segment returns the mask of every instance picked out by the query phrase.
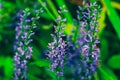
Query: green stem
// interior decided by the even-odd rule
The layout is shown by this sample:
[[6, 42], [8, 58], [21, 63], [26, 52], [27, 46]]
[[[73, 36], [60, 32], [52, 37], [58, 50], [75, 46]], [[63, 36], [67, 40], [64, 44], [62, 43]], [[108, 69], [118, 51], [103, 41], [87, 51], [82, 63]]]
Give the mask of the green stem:
[[57, 9], [56, 9], [54, 4], [53, 4], [51, 0], [47, 0], [47, 3], [50, 8], [55, 16], [57, 18], [59, 15]]
[[38, 0], [39, 2], [43, 7], [51, 18], [54, 20], [56, 19], [49, 10], [44, 4], [45, 3], [41, 1], [43, 0]]

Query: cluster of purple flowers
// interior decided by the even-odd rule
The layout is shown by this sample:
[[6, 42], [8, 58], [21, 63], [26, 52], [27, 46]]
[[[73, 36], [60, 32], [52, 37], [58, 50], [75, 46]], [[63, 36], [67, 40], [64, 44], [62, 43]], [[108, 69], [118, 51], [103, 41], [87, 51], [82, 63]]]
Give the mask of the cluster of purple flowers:
[[[51, 63], [50, 70], [55, 72], [57, 76], [62, 76], [67, 73], [66, 72], [65, 67], [69, 69], [70, 69], [72, 76], [71, 80], [92, 80], [92, 77], [93, 75], [96, 71], [98, 65], [99, 59], [99, 53], [100, 53], [99, 49], [97, 45], [99, 42], [98, 36], [97, 35], [98, 29], [98, 25], [97, 21], [99, 17], [100, 8], [98, 6], [96, 2], [88, 4], [90, 3], [83, 2], [83, 8], [79, 7], [79, 9], [77, 12], [77, 27], [74, 31], [73, 34], [76, 34], [71, 36], [70, 36], [67, 38], [64, 33], [64, 29], [66, 22], [66, 18], [63, 18], [60, 14], [61, 14], [68, 11], [66, 10], [58, 10], [60, 16], [56, 19], [57, 26], [54, 26], [55, 30], [55, 34], [51, 34], [52, 38], [53, 38], [53, 42], [49, 43], [48, 46], [49, 50], [47, 55]], [[15, 30], [16, 30], [16, 35], [15, 37], [16, 41], [14, 47], [15, 52], [14, 61], [15, 61], [14, 64], [15, 69], [14, 70], [14, 80], [27, 80], [27, 64], [32, 55], [32, 48], [30, 45], [30, 44], [32, 41], [31, 36], [35, 34], [34, 33], [32, 30], [32, 29], [36, 28], [36, 24], [34, 23], [35, 17], [30, 18], [31, 13], [30, 15], [29, 9], [27, 9], [23, 11], [22, 14], [19, 14], [20, 18], [20, 23], [19, 21], [18, 25]], [[36, 10], [36, 13], [38, 19], [39, 17], [39, 10]], [[65, 37], [66, 39], [66, 40], [64, 39]]]
[[48, 52], [49, 52], [48, 56], [50, 60], [51, 64], [50, 68], [53, 72], [54, 70], [58, 76], [62, 76], [63, 74], [64, 61], [65, 53], [66, 53], [65, 49], [66, 45], [66, 41], [64, 41], [62, 37], [64, 37], [65, 36], [63, 30], [64, 32], [64, 25], [63, 24], [66, 20], [67, 19], [62, 19], [60, 15], [56, 20], [56, 21], [58, 24], [58, 26], [54, 26], [55, 30], [55, 34], [51, 34], [52, 38], [53, 38], [53, 42], [49, 43], [48, 46], [49, 44], [48, 48], [49, 48]]
[[28, 18], [30, 17], [30, 13], [29, 9], [26, 9], [22, 11], [23, 12], [17, 15], [20, 17], [20, 21], [16, 27], [15, 32], [16, 30], [15, 42], [14, 49], [15, 53], [14, 60], [14, 68], [15, 66], [14, 71], [14, 80], [27, 80], [27, 63], [30, 58], [31, 58], [32, 54], [32, 46], [31, 48], [30, 44], [32, 41], [31, 36], [34, 35], [34, 31], [33, 33], [32, 29], [36, 28], [36, 24], [32, 24], [32, 22], [35, 18], [33, 20], [33, 16], [32, 18]]
[[67, 64], [70, 68], [71, 69], [73, 74], [71, 75], [77, 75], [76, 79], [83, 80], [91, 80], [93, 75], [96, 71], [97, 65], [98, 67], [99, 59], [98, 60], [100, 51], [97, 45], [99, 42], [97, 34], [98, 30], [98, 23], [97, 21], [99, 17], [98, 14], [99, 16], [100, 8], [99, 10], [97, 3], [96, 5], [96, 1], [95, 3], [91, 4], [93, 3], [88, 4], [86, 3], [82, 4], [85, 6], [83, 8], [79, 7], [79, 11], [77, 11], [78, 16], [77, 14], [79, 26], [78, 30], [79, 34], [78, 33], [79, 37], [76, 40], [74, 44], [71, 40], [68, 44], [69, 45], [67, 49], [69, 60], [68, 58], [68, 62]]
[[[97, 21], [99, 17], [100, 8], [98, 6], [96, 2], [92, 3], [87, 3], [83, 2], [83, 8], [79, 7], [79, 10], [77, 12], [77, 19], [79, 20], [76, 20], [78, 24], [77, 26], [78, 26], [77, 30], [76, 30], [74, 31], [75, 35], [74, 36], [70, 36], [68, 37], [66, 42], [62, 39], [62, 35], [61, 37], [60, 34], [64, 35], [62, 31], [62, 33], [55, 28], [56, 30], [56, 32], [54, 32], [58, 35], [52, 35], [54, 42], [50, 43], [49, 44], [49, 52], [48, 57], [50, 58], [51, 64], [51, 70], [53, 71], [55, 68], [59, 73], [59, 69], [57, 69], [58, 67], [62, 69], [62, 74], [63, 76], [63, 71], [65, 74], [65, 70], [62, 68], [65, 67], [66, 67], [70, 69], [72, 74], [73, 77], [74, 75], [74, 79], [71, 78], [71, 80], [91, 80], [93, 75], [96, 71], [99, 61], [99, 54], [100, 52], [98, 47], [97, 44], [99, 44], [99, 40], [97, 35], [98, 31], [98, 26], [99, 26]], [[59, 19], [56, 21], [65, 21], [60, 19]], [[58, 26], [59, 28], [60, 30], [62, 26]], [[58, 22], [59, 24], [63, 22]], [[79, 31], [77, 32], [75, 31]], [[77, 35], [75, 34], [77, 33]], [[64, 61], [64, 65], [63, 63]], [[60, 74], [59, 76], [61, 76]], [[77, 39], [74, 39], [75, 38]]]

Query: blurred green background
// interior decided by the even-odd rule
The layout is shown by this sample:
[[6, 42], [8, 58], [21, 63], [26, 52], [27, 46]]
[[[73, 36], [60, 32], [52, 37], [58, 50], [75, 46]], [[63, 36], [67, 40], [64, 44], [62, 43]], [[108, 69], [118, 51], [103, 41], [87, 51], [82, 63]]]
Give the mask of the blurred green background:
[[[55, 74], [56, 73], [50, 72], [48, 68], [50, 64], [46, 57], [44, 53], [47, 48], [47, 44], [53, 40], [50, 36], [50, 34], [54, 32], [53, 26], [58, 15], [59, 15], [57, 11], [59, 7], [65, 5], [65, 9], [66, 9], [70, 12], [62, 14], [67, 18], [67, 24], [65, 28], [65, 31], [67, 35], [71, 34], [71, 32], [73, 24], [73, 19], [76, 18], [76, 12], [77, 6], [81, 4], [83, 0], [0, 0], [0, 80], [12, 80], [13, 72], [13, 58], [14, 54], [13, 47], [15, 40], [15, 30], [16, 24], [19, 20], [16, 15], [19, 11], [24, 9], [26, 8], [30, 8], [30, 10], [34, 10], [43, 8], [45, 12], [42, 14], [40, 14], [41, 18], [37, 21], [37, 25], [38, 27], [35, 31], [36, 33], [34, 37], [33, 35], [33, 40], [32, 44], [33, 48], [33, 53], [32, 60], [31, 58], [29, 65], [28, 63], [29, 68], [28, 75], [30, 78], [30, 80], [57, 80]], [[99, 37], [101, 42], [99, 46], [101, 51], [100, 56], [100, 60], [97, 72], [94, 76], [95, 80], [120, 80], [120, 0], [99, 0], [99, 6], [100, 4], [102, 9], [101, 14], [101, 18], [98, 20], [100, 25], [99, 28], [100, 29], [99, 33]], [[66, 76], [63, 80], [68, 80], [70, 79], [66, 78], [70, 76]], [[88, 0], [89, 3], [89, 1], [93, 2], [97, 0]]]

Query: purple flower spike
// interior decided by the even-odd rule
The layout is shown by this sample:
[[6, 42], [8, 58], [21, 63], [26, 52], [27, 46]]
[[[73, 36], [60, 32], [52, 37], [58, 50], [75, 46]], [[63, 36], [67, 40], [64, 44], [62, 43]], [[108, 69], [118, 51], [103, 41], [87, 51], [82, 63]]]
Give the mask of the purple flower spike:
[[64, 64], [65, 52], [66, 54], [65, 48], [67, 44], [66, 45], [66, 41], [64, 41], [62, 37], [64, 37], [64, 32], [63, 34], [64, 28], [62, 27], [64, 27], [63, 23], [67, 20], [66, 19], [62, 19], [60, 15], [57, 20], [56, 18], [56, 22], [60, 24], [58, 26], [54, 26], [55, 30], [55, 34], [56, 35], [52, 34], [51, 35], [53, 39], [53, 42], [49, 43], [48, 46], [49, 50], [48, 51], [48, 57], [50, 60], [51, 64], [50, 68], [52, 72], [53, 71], [57, 73], [55, 74], [58, 76], [63, 76], [63, 70]]
[[[99, 55], [100, 51], [98, 47], [97, 48], [97, 43], [98, 45], [100, 41], [99, 40], [97, 35], [98, 33], [98, 26], [99, 26], [97, 21], [98, 21], [100, 9], [98, 7], [96, 2], [92, 4], [93, 3], [88, 4], [85, 2], [82, 4], [84, 5], [82, 9], [82, 7], [79, 7], [79, 11], [77, 11], [77, 18], [79, 27], [77, 39], [74, 41], [71, 40], [75, 37], [73, 37], [68, 39], [69, 43], [68, 41], [67, 52], [66, 50], [68, 59], [67, 61], [67, 65], [70, 69], [72, 73], [72, 75], [76, 78], [73, 80], [94, 80], [92, 79], [94, 72], [95, 74], [98, 65], [99, 59]], [[77, 75], [77, 79], [76, 77]]]
[[20, 21], [18, 25], [15, 30], [16, 30], [16, 36], [15, 40], [16, 39], [14, 47], [15, 54], [14, 59], [14, 68], [15, 66], [14, 73], [14, 80], [27, 80], [27, 64], [29, 59], [31, 58], [32, 54], [32, 47], [28, 45], [32, 42], [30, 41], [32, 41], [31, 36], [34, 35], [34, 32], [30, 31], [33, 29], [33, 26], [32, 26], [28, 23], [32, 21], [30, 20], [26, 20], [27, 16], [31, 15], [29, 14], [31, 13], [27, 10], [23, 11], [23, 14], [20, 15]]

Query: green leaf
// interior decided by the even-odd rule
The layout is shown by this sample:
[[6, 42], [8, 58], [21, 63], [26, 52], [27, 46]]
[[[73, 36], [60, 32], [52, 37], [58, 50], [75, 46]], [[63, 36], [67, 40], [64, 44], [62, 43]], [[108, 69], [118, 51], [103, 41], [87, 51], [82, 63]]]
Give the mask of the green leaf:
[[54, 4], [51, 0], [48, 0], [46, 1], [49, 7], [52, 11], [56, 18], [59, 16], [59, 15], [56, 8]]
[[120, 40], [120, 18], [116, 11], [115, 10], [112, 6], [110, 2], [110, 0], [102, 0], [107, 9], [108, 16], [117, 34]]
[[51, 12], [46, 6], [46, 5], [42, 0], [38, 0], [38, 1], [43, 7], [50, 17], [54, 20], [55, 20], [55, 18], [53, 14]]
[[39, 60], [39, 59], [38, 55], [39, 57], [41, 53], [40, 52], [35, 45], [34, 47], [33, 45], [33, 54], [35, 54], [31, 57], [35, 60]]
[[116, 69], [120, 69], [120, 54], [118, 55], [113, 56], [108, 60], [108, 64], [111, 68]]
[[4, 67], [4, 72], [5, 76], [3, 80], [10, 80], [11, 77], [13, 73], [13, 61], [11, 57], [2, 57], [1, 55], [0, 60], [0, 68], [1, 66]]
[[14, 67], [13, 63], [13, 59], [9, 57], [5, 59], [4, 68], [5, 68], [5, 72], [6, 80], [10, 79], [13, 74], [13, 67]]
[[94, 75], [95, 80], [100, 80], [99, 77], [98, 73], [96, 72]]
[[46, 72], [51, 78], [52, 76], [52, 80], [57, 80], [56, 77], [57, 79], [56, 73], [51, 71], [52, 70], [46, 69]]
[[29, 79], [32, 80], [43, 80], [32, 75], [28, 75], [30, 76]]
[[109, 54], [108, 51], [108, 44], [107, 40], [103, 38], [102, 40], [101, 38], [101, 46], [100, 50], [101, 48], [100, 52], [101, 50], [100, 56], [101, 54], [100, 59], [103, 60], [107, 59]]
[[1, 56], [0, 57], [0, 67], [3, 66], [4, 62], [4, 60], [5, 58]]
[[36, 65], [40, 67], [49, 67], [50, 63], [44, 59], [40, 59], [39, 61], [32, 62], [31, 65]]
[[38, 67], [35, 65], [28, 65], [28, 76], [32, 75], [36, 75], [35, 76], [42, 73], [42, 70]]
[[2, 41], [2, 35], [0, 35], [0, 41]]
[[30, 80], [43, 80], [41, 79], [31, 75], [30, 78]]
[[89, 0], [93, 3], [97, 1], [99, 0], [97, 0]]
[[100, 80], [118, 80], [116, 76], [112, 70], [107, 67], [103, 66], [102, 66], [98, 68], [102, 76], [102, 79]]

